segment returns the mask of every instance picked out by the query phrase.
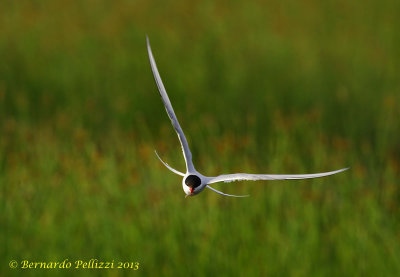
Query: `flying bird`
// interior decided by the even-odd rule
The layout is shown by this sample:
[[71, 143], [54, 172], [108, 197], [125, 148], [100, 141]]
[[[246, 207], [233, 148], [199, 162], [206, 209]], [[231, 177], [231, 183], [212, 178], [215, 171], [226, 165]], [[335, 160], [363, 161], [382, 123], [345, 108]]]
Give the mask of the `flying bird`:
[[321, 173], [309, 174], [283, 175], [259, 174], [235, 173], [236, 174], [221, 175], [214, 177], [205, 176], [199, 173], [195, 168], [192, 161], [192, 155], [189, 148], [187, 140], [175, 114], [172, 106], [160, 76], [152, 52], [148, 37], [146, 37], [148, 54], [151, 67], [154, 78], [160, 94], [167, 113], [178, 136], [181, 145], [186, 166], [186, 173], [181, 172], [173, 168], [161, 159], [155, 150], [155, 153], [160, 161], [172, 172], [183, 177], [182, 182], [183, 189], [187, 197], [196, 195], [203, 191], [206, 188], [225, 196], [236, 197], [246, 197], [250, 195], [232, 195], [221, 192], [210, 186], [210, 184], [221, 182], [228, 182], [244, 180], [280, 180], [303, 179], [323, 177], [339, 173], [348, 169], [348, 168], [339, 169], [339, 170]]

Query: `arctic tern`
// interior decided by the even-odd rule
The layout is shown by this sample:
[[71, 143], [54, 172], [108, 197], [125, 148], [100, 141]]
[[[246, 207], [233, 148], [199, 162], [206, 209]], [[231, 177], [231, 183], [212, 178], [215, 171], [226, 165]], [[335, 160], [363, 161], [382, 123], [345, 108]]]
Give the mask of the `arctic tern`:
[[187, 141], [176, 116], [160, 76], [152, 52], [148, 37], [146, 37], [148, 54], [153, 75], [160, 94], [167, 113], [178, 136], [182, 149], [186, 165], [186, 173], [181, 172], [173, 168], [161, 159], [155, 150], [155, 153], [160, 161], [172, 172], [183, 177], [182, 184], [186, 196], [194, 196], [201, 192], [206, 188], [225, 196], [238, 197], [246, 197], [250, 195], [232, 195], [221, 192], [210, 186], [210, 184], [221, 182], [228, 182], [244, 180], [281, 180], [300, 179], [317, 178], [335, 174], [347, 170], [348, 168], [339, 169], [339, 170], [321, 173], [309, 174], [282, 175], [260, 174], [234, 173], [236, 174], [221, 175], [214, 177], [208, 177], [201, 174], [194, 167], [192, 160], [192, 156]]

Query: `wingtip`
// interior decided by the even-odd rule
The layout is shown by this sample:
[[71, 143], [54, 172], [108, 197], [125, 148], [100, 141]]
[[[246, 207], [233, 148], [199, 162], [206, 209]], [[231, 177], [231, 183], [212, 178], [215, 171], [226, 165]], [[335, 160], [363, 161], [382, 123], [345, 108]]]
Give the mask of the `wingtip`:
[[333, 171], [332, 170], [332, 174], [334, 174], [342, 172], [347, 170], [351, 168], [352, 167], [345, 167], [347, 168], [343, 168]]
[[148, 51], [151, 51], [151, 48], [149, 39], [147, 35], [146, 36], [146, 43]]

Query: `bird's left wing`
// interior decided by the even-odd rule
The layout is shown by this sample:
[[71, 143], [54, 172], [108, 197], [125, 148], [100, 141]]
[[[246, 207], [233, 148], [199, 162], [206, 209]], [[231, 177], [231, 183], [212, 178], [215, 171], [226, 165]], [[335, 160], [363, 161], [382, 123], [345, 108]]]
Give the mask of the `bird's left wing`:
[[234, 174], [222, 175], [215, 177], [208, 177], [207, 182], [209, 184], [219, 182], [228, 182], [244, 180], [254, 180], [252, 181], [261, 180], [280, 180], [301, 179], [305, 179], [323, 177], [339, 173], [348, 169], [349, 168], [344, 168], [334, 171], [326, 172], [322, 173], [308, 174], [283, 175], [263, 174], [256, 174], [238, 173]]
[[190, 173], [195, 171], [192, 160], [192, 155], [189, 148], [187, 141], [179, 123], [175, 114], [172, 106], [158, 71], [157, 66], [152, 53], [148, 37], [146, 37], [148, 54], [153, 75], [156, 83], [167, 113], [176, 132], [180, 141], [185, 161], [187, 169]]

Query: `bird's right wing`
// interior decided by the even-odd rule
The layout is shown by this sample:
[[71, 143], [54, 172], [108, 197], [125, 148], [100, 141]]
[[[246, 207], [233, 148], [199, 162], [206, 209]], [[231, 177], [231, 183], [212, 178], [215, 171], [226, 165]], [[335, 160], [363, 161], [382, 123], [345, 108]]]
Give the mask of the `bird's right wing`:
[[345, 168], [334, 171], [326, 172], [323, 173], [307, 174], [281, 175], [265, 174], [256, 174], [238, 173], [234, 174], [222, 175], [215, 177], [208, 177], [207, 184], [219, 182], [228, 182], [246, 180], [254, 180], [252, 181], [261, 180], [282, 180], [301, 179], [305, 179], [323, 177], [339, 173], [348, 169], [349, 168]]
[[178, 121], [164, 86], [158, 71], [157, 66], [152, 53], [148, 37], [146, 37], [148, 54], [153, 75], [156, 83], [167, 113], [176, 132], [180, 141], [185, 161], [188, 172], [195, 172], [192, 160], [192, 155], [189, 148], [187, 141]]

